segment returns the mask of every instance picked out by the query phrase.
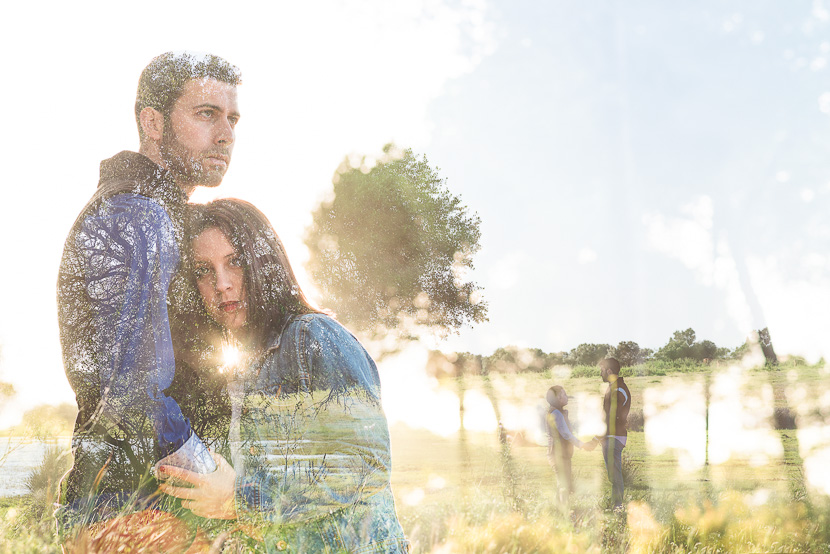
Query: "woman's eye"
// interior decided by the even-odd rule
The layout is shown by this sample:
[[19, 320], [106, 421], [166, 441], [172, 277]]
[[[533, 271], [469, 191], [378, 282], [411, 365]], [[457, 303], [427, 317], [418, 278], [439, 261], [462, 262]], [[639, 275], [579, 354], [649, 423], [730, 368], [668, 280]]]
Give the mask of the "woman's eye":
[[241, 258], [242, 257], [236, 256], [230, 259], [230, 265], [234, 266], [235, 267], [241, 267], [243, 266], [243, 262]]
[[209, 273], [209, 269], [207, 267], [201, 266], [203, 267], [196, 267], [194, 270], [194, 274], [196, 278], [196, 279], [200, 279]]

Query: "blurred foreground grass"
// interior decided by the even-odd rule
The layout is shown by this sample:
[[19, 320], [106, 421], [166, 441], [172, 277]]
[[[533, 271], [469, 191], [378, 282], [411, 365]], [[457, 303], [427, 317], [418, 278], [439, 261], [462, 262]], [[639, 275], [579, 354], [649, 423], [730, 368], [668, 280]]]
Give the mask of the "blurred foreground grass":
[[[609, 495], [601, 451], [576, 451], [573, 462], [576, 488], [568, 507], [557, 501], [555, 474], [548, 464], [545, 447], [535, 443], [531, 434], [508, 428], [502, 433], [459, 430], [445, 437], [400, 423], [392, 425], [393, 483], [399, 515], [416, 552], [430, 553], [691, 552], [830, 552], [830, 503], [825, 493], [806, 482], [803, 456], [826, 444], [799, 445], [799, 429], [773, 430], [770, 421], [775, 409], [791, 409], [801, 428], [808, 425], [821, 430], [830, 411], [821, 401], [830, 391], [824, 372], [814, 367], [792, 367], [781, 370], [756, 369], [747, 371], [740, 380], [722, 381], [710, 370], [663, 376], [633, 374], [626, 378], [633, 394], [635, 410], [642, 410], [647, 401], [671, 409], [675, 391], [712, 391], [712, 397], [744, 408], [726, 415], [749, 421], [746, 433], [762, 431], [766, 439], [780, 442], [780, 452], [761, 456], [739, 450], [708, 464], [689, 464], [680, 448], [655, 449], [645, 434], [656, 431], [655, 414], [647, 415], [640, 431], [631, 432], [624, 454], [626, 480], [626, 510], [621, 514], [608, 510]], [[49, 507], [53, 477], [42, 475], [34, 482], [32, 496], [0, 499], [0, 552], [58, 552]], [[598, 378], [527, 373], [443, 380], [440, 385], [448, 390], [475, 390], [490, 399], [496, 414], [510, 406], [534, 405], [553, 382], [564, 384], [570, 394], [600, 395]], [[731, 425], [736, 422], [712, 419], [710, 429]], [[53, 461], [43, 464], [43, 473], [60, 471]]]

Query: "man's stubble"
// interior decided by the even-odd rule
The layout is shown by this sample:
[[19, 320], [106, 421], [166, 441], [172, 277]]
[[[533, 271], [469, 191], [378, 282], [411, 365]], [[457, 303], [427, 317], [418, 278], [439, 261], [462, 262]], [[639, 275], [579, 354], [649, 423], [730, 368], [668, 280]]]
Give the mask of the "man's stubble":
[[160, 149], [160, 156], [166, 168], [173, 176], [174, 180], [178, 183], [184, 183], [197, 186], [215, 187], [221, 184], [225, 171], [225, 169], [217, 167], [206, 170], [200, 156], [205, 157], [212, 153], [231, 157], [227, 148], [219, 147], [197, 153], [193, 152], [180, 142], [168, 118], [165, 122]]

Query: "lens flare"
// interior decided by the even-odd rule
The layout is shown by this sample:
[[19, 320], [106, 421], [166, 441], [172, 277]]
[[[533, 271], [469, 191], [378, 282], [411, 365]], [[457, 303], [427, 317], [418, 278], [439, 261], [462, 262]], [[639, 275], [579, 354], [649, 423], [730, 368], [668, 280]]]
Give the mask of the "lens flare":
[[242, 357], [239, 349], [236, 345], [229, 342], [224, 342], [222, 349], [222, 354], [223, 364], [220, 368], [219, 371], [223, 373], [227, 371], [231, 371], [239, 366]]

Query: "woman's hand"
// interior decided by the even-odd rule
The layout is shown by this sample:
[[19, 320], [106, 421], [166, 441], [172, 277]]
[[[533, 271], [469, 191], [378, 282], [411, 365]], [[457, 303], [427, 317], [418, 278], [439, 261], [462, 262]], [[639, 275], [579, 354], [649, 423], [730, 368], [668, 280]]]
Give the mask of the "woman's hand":
[[191, 486], [175, 486], [167, 482], [162, 482], [158, 488], [163, 492], [182, 500], [182, 506], [198, 516], [213, 519], [235, 519], [237, 515], [234, 502], [236, 473], [231, 465], [219, 454], [210, 452], [218, 468], [214, 472], [207, 474], [197, 473], [172, 466], [160, 466], [157, 472], [157, 478], [161, 481], [172, 478], [186, 483]]

